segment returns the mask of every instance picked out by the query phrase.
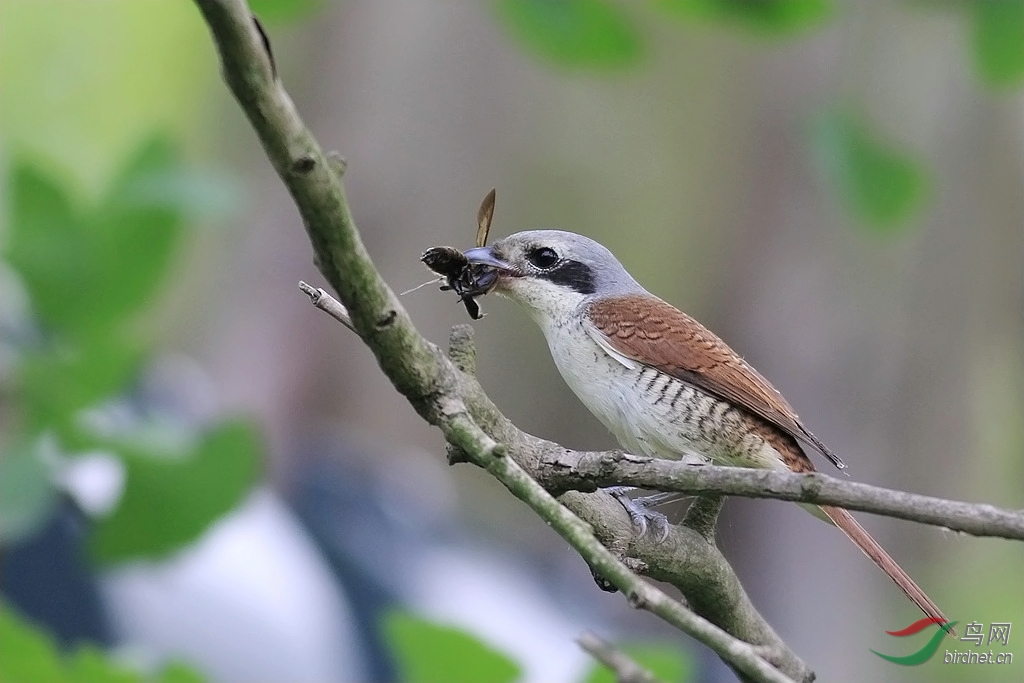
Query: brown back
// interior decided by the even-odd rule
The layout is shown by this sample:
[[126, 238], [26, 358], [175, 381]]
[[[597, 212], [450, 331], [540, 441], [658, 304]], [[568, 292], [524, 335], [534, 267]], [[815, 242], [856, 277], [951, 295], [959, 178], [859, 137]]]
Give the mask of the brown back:
[[[693, 385], [744, 410], [797, 441], [807, 442], [841, 469], [845, 467], [841, 460], [803, 426], [793, 408], [773, 386], [723, 341], [693, 318], [660, 299], [638, 294], [600, 300], [589, 305], [590, 318], [599, 331], [605, 335], [613, 348], [624, 356]], [[799, 471], [807, 471], [796, 467], [787, 459], [790, 468]], [[786, 451], [800, 448], [794, 442]]]

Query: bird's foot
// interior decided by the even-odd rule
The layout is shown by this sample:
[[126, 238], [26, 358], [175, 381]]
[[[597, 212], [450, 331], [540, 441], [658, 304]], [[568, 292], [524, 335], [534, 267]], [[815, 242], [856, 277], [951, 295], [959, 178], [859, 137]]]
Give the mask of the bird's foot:
[[668, 501], [662, 500], [663, 494], [655, 494], [651, 496], [632, 499], [627, 494], [634, 489], [632, 487], [618, 486], [604, 489], [604, 491], [616, 499], [623, 507], [629, 516], [634, 526], [638, 528], [638, 538], [642, 538], [647, 532], [649, 526], [657, 532], [659, 542], [665, 540], [669, 535], [670, 524], [666, 516], [653, 510], [649, 506]]

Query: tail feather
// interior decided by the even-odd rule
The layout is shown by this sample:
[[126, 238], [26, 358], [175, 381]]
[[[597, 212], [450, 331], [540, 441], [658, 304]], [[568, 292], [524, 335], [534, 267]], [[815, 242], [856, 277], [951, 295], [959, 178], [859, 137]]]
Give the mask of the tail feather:
[[[914, 581], [856, 520], [847, 510], [831, 506], [820, 506], [820, 510], [888, 576], [895, 582], [902, 592], [929, 617], [940, 619], [946, 624], [949, 620], [939, 608]], [[955, 635], [955, 631], [949, 629], [950, 634]]]

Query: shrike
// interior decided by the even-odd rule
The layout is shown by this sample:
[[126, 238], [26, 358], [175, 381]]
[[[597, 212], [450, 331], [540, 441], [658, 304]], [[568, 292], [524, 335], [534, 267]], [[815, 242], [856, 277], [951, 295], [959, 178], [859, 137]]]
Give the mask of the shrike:
[[[839, 468], [845, 467], [841, 460], [807, 429], [782, 395], [724, 342], [697, 321], [642, 288], [607, 248], [586, 237], [565, 231], [541, 230], [516, 233], [488, 246], [466, 250], [465, 256], [481, 276], [479, 293], [496, 292], [522, 305], [544, 334], [556, 366], [569, 387], [628, 451], [653, 457], [798, 472], [815, 471], [805, 447], [818, 452]], [[804, 506], [837, 526], [928, 616], [948, 621], [933, 601], [846, 510], [830, 506]]]

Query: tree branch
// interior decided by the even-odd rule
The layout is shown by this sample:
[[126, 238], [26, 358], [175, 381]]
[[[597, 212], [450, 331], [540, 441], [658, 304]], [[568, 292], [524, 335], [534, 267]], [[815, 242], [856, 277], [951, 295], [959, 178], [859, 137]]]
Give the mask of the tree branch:
[[580, 647], [611, 670], [614, 674], [617, 683], [662, 683], [651, 671], [643, 667], [624, 652], [591, 632], [585, 632], [576, 640]]
[[986, 504], [954, 501], [838, 479], [821, 473], [798, 474], [790, 472], [715, 466], [695, 466], [680, 462], [630, 455], [620, 451], [598, 452], [576, 452], [563, 449], [558, 453], [544, 458], [535, 476], [550, 490], [590, 490], [594, 487], [624, 485], [697, 495], [733, 495], [829, 505], [943, 527], [977, 536], [990, 536], [1024, 540], [1024, 511], [1010, 510]]

